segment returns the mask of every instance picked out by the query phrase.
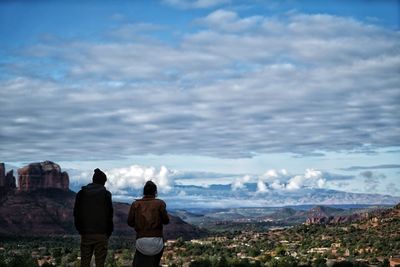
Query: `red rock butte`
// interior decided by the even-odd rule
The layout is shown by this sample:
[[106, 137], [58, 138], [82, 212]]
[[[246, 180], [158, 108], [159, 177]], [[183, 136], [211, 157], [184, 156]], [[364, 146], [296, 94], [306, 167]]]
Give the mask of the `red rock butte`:
[[67, 191], [69, 190], [69, 177], [67, 172], [62, 172], [59, 165], [51, 161], [43, 161], [45, 162], [33, 163], [19, 169], [18, 170], [18, 191], [33, 191], [39, 189], [54, 188], [61, 189]]
[[13, 170], [11, 170], [6, 173], [5, 170], [5, 165], [4, 163], [0, 163], [0, 188], [11, 189], [17, 188], [16, 187], [16, 183], [15, 178], [13, 174]]

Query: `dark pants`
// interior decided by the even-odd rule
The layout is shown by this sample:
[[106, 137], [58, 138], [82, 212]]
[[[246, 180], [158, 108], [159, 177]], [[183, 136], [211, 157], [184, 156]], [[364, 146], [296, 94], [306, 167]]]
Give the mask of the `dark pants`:
[[132, 267], [158, 267], [160, 266], [160, 262], [163, 252], [164, 249], [162, 249], [161, 252], [153, 256], [148, 256], [143, 254], [137, 250], [136, 250], [132, 265]]
[[90, 267], [90, 264], [93, 252], [95, 256], [95, 261], [96, 267], [104, 267], [105, 260], [107, 255], [108, 237], [104, 234], [88, 234], [84, 235], [81, 235], [81, 243], [80, 247], [81, 251], [81, 267]]

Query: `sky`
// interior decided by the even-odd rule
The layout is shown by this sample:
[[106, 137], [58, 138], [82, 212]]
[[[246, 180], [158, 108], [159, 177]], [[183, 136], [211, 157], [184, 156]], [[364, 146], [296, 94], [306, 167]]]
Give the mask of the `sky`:
[[[254, 194], [260, 195], [271, 190], [282, 192], [311, 188], [400, 196], [400, 120], [398, 113], [400, 106], [400, 1], [357, 1], [305, 1], [289, 0], [277, 1], [193, 0], [127, 1], [0, 1], [0, 160], [12, 167], [20, 167], [31, 162], [53, 160], [70, 173], [71, 183], [80, 185], [89, 182], [94, 168], [104, 169], [109, 178], [106, 186], [118, 194], [129, 194], [129, 190], [140, 190], [146, 180], [153, 179], [159, 184], [161, 196], [180, 186], [230, 185], [232, 192], [247, 188], [246, 184], [256, 184]], [[195, 198], [181, 190], [182, 195]]]

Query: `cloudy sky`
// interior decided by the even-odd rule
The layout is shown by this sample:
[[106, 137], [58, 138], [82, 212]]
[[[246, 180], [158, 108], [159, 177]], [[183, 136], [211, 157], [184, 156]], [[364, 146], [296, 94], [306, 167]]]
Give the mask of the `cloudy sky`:
[[109, 188], [121, 193], [126, 189], [139, 189], [147, 178], [156, 180], [164, 193], [179, 185], [196, 185], [205, 187], [215, 184], [230, 185], [232, 191], [241, 190], [251, 183], [256, 184], [256, 194], [272, 190], [296, 190], [304, 187], [342, 190], [349, 192], [387, 194], [400, 196], [400, 115], [400, 50], [399, 1], [298, 1], [172, 0], [150, 1], [44, 1], [1, 1], [0, 10], [0, 160], [17, 167], [33, 161], [53, 160], [70, 172], [72, 183], [85, 183], [90, 180], [92, 168], [99, 167], [107, 171]]

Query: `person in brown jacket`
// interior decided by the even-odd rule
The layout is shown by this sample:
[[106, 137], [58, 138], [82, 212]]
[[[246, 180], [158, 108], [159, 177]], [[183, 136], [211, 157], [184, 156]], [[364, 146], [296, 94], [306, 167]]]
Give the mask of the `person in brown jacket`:
[[145, 185], [143, 191], [143, 198], [135, 201], [131, 205], [127, 221], [128, 225], [134, 228], [136, 232], [136, 242], [135, 244], [136, 250], [132, 265], [134, 267], [159, 267], [164, 248], [163, 225], [169, 223], [169, 217], [166, 209], [166, 205], [164, 201], [160, 199], [156, 199], [157, 193], [157, 187], [155, 183], [149, 180]]

